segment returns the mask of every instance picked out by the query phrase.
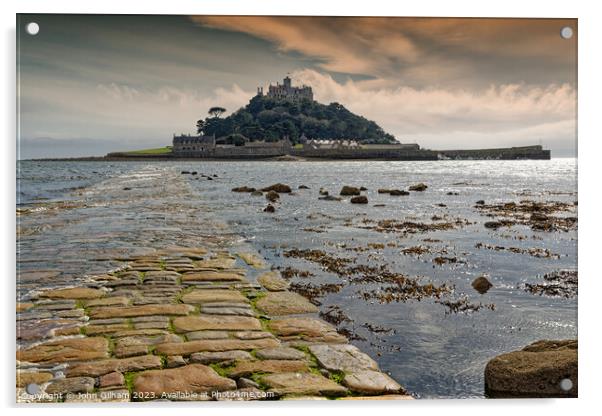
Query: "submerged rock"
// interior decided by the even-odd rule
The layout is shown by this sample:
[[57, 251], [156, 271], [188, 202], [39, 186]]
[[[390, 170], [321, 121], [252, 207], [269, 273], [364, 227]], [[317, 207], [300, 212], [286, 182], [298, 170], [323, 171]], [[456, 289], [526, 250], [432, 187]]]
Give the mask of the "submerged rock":
[[300, 189], [311, 189], [307, 186], [305, 185], [301, 185], [297, 188]]
[[412, 191], [416, 191], [420, 192], [425, 191], [428, 187], [427, 185], [423, 183], [418, 183], [420, 184], [413, 185], [409, 187], [409, 190]]
[[340, 195], [343, 196], [347, 196], [360, 195], [360, 189], [355, 187], [347, 186], [343, 186], [343, 187], [340, 192]]
[[484, 276], [480, 276], [475, 279], [471, 284], [474, 289], [481, 294], [485, 293], [493, 286], [491, 282]]
[[499, 355], [487, 363], [485, 370], [485, 390], [487, 395], [492, 398], [543, 397], [577, 397], [578, 391], [577, 381], [578, 372], [577, 359], [578, 345], [577, 340], [564, 340], [558, 341], [542, 340], [529, 345], [521, 350]]
[[368, 199], [367, 197], [362, 195], [363, 196], [356, 196], [351, 198], [350, 202], [353, 204], [366, 204], [368, 203]]
[[322, 197], [317, 198], [320, 200], [331, 201], [341, 201], [342, 199], [338, 197], [330, 195], [326, 195]]
[[254, 196], [261, 196], [264, 194], [260, 191], [256, 191], [258, 190], [251, 192], [251, 195]]
[[273, 191], [279, 193], [291, 193], [292, 189], [287, 185], [280, 183], [279, 183], [260, 189], [265, 192]]

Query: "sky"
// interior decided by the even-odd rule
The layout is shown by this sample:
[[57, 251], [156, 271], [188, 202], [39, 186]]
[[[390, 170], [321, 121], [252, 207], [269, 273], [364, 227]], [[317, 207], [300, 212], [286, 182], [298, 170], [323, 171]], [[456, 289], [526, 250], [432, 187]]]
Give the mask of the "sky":
[[[245, 105], [257, 90], [290, 74], [294, 84], [306, 84], [313, 87], [315, 100], [324, 103], [339, 102], [352, 111], [377, 123], [403, 143], [419, 143], [423, 148], [446, 149], [501, 147], [540, 144], [552, 150], [553, 157], [576, 157], [577, 53], [577, 20], [568, 19], [383, 18], [368, 18], [243, 16], [19, 15], [17, 23], [18, 101], [18, 146], [20, 159], [101, 155], [114, 151], [170, 146], [173, 134], [194, 133], [196, 120], [206, 117], [209, 106], [223, 106], [230, 113]], [[41, 31], [33, 37], [24, 28], [30, 22], [38, 23]], [[570, 40], [560, 37], [560, 30], [569, 25], [575, 34]]]

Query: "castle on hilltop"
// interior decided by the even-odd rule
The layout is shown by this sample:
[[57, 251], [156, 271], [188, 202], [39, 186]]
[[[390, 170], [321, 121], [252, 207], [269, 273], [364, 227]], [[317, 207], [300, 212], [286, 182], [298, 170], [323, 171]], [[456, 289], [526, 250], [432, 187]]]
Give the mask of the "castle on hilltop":
[[[303, 85], [300, 87], [292, 86], [291, 79], [288, 75], [283, 80], [283, 84], [278, 83], [275, 85], [270, 84], [268, 88], [267, 97], [282, 100], [298, 101], [306, 99], [313, 101], [313, 92], [310, 86]], [[263, 96], [263, 87], [257, 87], [257, 96]]]

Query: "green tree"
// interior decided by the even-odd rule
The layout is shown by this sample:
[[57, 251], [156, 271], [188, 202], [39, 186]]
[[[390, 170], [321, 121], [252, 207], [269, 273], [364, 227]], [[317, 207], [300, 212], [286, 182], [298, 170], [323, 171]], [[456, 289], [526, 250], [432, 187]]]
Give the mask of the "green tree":
[[217, 106], [216, 106], [209, 108], [208, 114], [214, 117], [214, 118], [218, 118], [224, 113], [227, 111], [225, 108]]

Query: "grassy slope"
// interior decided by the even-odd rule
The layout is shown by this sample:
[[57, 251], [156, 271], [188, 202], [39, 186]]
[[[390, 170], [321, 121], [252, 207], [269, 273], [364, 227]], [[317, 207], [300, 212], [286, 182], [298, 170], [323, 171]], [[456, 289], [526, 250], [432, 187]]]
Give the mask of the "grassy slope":
[[127, 152], [123, 152], [131, 155], [135, 155], [156, 154], [168, 154], [172, 152], [172, 151], [171, 147], [164, 147], [160, 148], [146, 149]]

